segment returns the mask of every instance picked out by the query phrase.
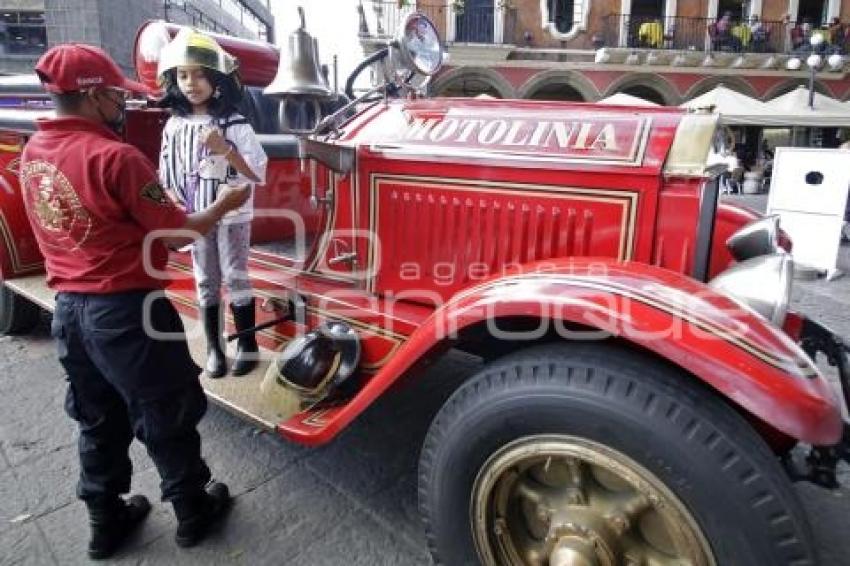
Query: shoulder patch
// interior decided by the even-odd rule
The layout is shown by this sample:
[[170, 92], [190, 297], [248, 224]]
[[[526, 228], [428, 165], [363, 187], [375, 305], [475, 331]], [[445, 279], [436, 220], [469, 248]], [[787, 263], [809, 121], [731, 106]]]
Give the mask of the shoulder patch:
[[144, 186], [141, 190], [141, 197], [157, 204], [165, 206], [171, 204], [162, 186], [157, 181], [152, 181]]

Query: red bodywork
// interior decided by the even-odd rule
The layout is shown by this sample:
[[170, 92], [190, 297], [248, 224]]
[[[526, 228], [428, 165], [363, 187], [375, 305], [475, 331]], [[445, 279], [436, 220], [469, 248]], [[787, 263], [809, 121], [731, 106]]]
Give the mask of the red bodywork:
[[[344, 319], [361, 335], [363, 348], [358, 391], [348, 400], [321, 405], [277, 425], [281, 434], [302, 444], [327, 442], [420, 361], [441, 348], [462, 344], [468, 330], [497, 321], [534, 320], [576, 331], [603, 331], [682, 368], [742, 409], [762, 428], [813, 444], [834, 444], [841, 434], [840, 414], [827, 384], [793, 340], [764, 319], [693, 279], [700, 213], [706, 205], [705, 177], [664, 170], [684, 114], [676, 110], [520, 101], [441, 99], [381, 102], [363, 107], [327, 146], [354, 153], [354, 169], [335, 173], [315, 160], [297, 158], [291, 137], [265, 138], [271, 158], [267, 185], [256, 192], [250, 271], [258, 298], [282, 297], [295, 290], [307, 300], [307, 328], [324, 319]], [[0, 155], [5, 191], [0, 196], [0, 231], [7, 249], [0, 264], [4, 280], [39, 268], [39, 256], [23, 212], [13, 166], [21, 139], [10, 133]], [[754, 217], [754, 213], [722, 204], [716, 214], [709, 275], [717, 275], [733, 262], [723, 244], [728, 236]], [[127, 138], [155, 159], [164, 115], [154, 110], [131, 111]], [[171, 298], [182, 312], [196, 316], [189, 256], [175, 254], [169, 268]], [[275, 350], [304, 328], [286, 321], [257, 334], [261, 346]], [[277, 54], [233, 44], [244, 69], [269, 69]], [[242, 75], [259, 85], [272, 78], [259, 71]], [[292, 253], [294, 236], [304, 232], [304, 253]], [[305, 229], [299, 230], [280, 210], [297, 216]], [[259, 310], [259, 323], [274, 316]]]

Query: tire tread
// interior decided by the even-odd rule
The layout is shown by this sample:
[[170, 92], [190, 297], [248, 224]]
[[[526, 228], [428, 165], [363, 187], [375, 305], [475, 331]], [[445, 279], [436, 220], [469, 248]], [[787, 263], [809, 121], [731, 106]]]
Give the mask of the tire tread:
[[39, 322], [41, 310], [38, 306], [10, 289], [0, 281], [0, 335], [12, 335], [25, 334], [31, 331]]
[[[430, 496], [437, 468], [440, 450], [455, 428], [462, 425], [463, 415], [492, 396], [518, 387], [556, 385], [565, 389], [628, 403], [657, 425], [664, 421], [686, 440], [700, 446], [713, 457], [719, 469], [746, 489], [758, 491], [744, 501], [742, 512], [762, 517], [763, 524], [770, 527], [770, 537], [782, 558], [781, 564], [803, 566], [817, 563], [808, 524], [803, 511], [773, 453], [744, 419], [710, 391], [694, 383], [680, 370], [650, 356], [610, 345], [546, 344], [513, 353], [486, 366], [456, 391], [440, 410], [432, 423], [422, 448], [418, 478], [420, 508], [429, 549], [436, 564], [448, 564], [439, 552]], [[620, 372], [605, 371], [606, 367], [616, 367]], [[767, 475], [758, 470], [772, 471]]]

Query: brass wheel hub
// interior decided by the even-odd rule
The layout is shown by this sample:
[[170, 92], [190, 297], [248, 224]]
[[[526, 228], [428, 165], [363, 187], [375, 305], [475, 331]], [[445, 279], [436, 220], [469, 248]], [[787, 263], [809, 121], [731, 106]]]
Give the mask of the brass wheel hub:
[[473, 536], [480, 559], [485, 565], [618, 566], [716, 566], [711, 550], [695, 520], [681, 502], [657, 477], [625, 455], [603, 445], [576, 437], [547, 435], [524, 438], [502, 448], [485, 463], [475, 480], [470, 502]]

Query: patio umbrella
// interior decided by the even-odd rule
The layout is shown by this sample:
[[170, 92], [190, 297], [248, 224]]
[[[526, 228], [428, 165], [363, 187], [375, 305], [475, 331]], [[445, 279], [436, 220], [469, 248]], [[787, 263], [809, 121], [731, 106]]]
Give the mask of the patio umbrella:
[[771, 112], [761, 101], [733, 90], [721, 84], [710, 91], [680, 105], [680, 107], [693, 110], [704, 109], [710, 109], [721, 115], [720, 121], [726, 125], [762, 125], [773, 117]]
[[[769, 108], [783, 112], [796, 112], [802, 109], [809, 109], [809, 89], [801, 84], [795, 89], [783, 95], [777, 97], [766, 103]], [[814, 104], [814, 110], [826, 112], [843, 113], [847, 112], [847, 106], [843, 103], [833, 98], [815, 91]]]
[[815, 92], [814, 109], [809, 107], [809, 90], [803, 86], [799, 87], [766, 103], [766, 107], [770, 110], [774, 117], [772, 125], [781, 126], [826, 127], [850, 127], [850, 109], [844, 104], [828, 96]]
[[597, 101], [601, 104], [631, 106], [656, 107], [660, 105], [642, 98], [625, 93], [616, 93], [612, 95]]

